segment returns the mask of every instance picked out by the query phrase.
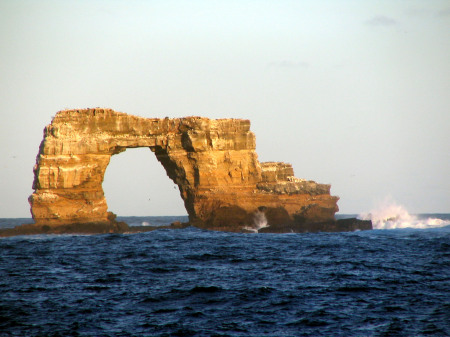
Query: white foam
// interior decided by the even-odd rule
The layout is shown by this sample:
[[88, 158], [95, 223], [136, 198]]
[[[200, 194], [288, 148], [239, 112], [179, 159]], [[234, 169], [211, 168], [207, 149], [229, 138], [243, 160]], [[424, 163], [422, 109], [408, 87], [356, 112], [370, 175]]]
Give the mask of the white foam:
[[363, 220], [371, 220], [374, 229], [386, 229], [409, 228], [429, 228], [442, 227], [450, 225], [450, 221], [437, 218], [422, 218], [409, 214], [409, 213], [404, 206], [398, 204], [390, 198], [386, 198], [378, 207], [367, 213], [363, 213], [359, 215], [359, 218]]
[[258, 210], [258, 211], [255, 212], [253, 219], [253, 226], [251, 227], [244, 227], [244, 229], [251, 231], [256, 233], [262, 228], [268, 227], [268, 222], [264, 212]]

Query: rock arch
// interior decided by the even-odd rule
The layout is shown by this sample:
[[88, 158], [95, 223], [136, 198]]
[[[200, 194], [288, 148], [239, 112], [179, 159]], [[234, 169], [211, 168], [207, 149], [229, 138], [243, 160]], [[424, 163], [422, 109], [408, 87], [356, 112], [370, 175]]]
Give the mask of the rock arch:
[[49, 226], [82, 223], [109, 223], [108, 209], [102, 186], [103, 177], [112, 155], [117, 154], [128, 148], [147, 147], [151, 149], [165, 169], [167, 174], [178, 186], [192, 225], [212, 229], [238, 231], [250, 226], [255, 226], [254, 215], [258, 212], [264, 212], [269, 225], [276, 226], [334, 221], [338, 198], [330, 195], [330, 186], [295, 178], [291, 164], [281, 163], [260, 163], [255, 152], [255, 136], [250, 130], [250, 120], [224, 119], [213, 120], [201, 117], [171, 118], [143, 118], [107, 109], [66, 110], [58, 112], [50, 125], [46, 126], [34, 169], [33, 193], [29, 198], [33, 218], [36, 223]]

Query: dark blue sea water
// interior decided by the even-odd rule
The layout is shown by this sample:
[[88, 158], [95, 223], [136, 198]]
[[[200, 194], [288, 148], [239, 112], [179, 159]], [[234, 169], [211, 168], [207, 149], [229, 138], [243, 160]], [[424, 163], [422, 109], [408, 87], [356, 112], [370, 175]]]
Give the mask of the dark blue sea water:
[[[438, 227], [420, 229], [388, 229], [346, 233], [291, 234], [243, 234], [205, 231], [190, 227], [182, 230], [163, 229], [139, 234], [77, 235], [43, 235], [0, 238], [0, 336], [450, 336], [450, 215], [439, 215]], [[132, 224], [168, 223], [179, 218], [132, 217], [127, 220]], [[23, 219], [0, 219], [0, 226], [5, 227], [23, 223]], [[428, 218], [424, 223], [436, 224]]]

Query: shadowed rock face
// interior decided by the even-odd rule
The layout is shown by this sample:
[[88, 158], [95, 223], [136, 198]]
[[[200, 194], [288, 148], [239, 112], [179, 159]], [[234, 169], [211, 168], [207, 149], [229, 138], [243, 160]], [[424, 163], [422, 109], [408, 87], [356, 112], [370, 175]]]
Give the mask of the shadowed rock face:
[[295, 178], [292, 165], [284, 163], [260, 163], [255, 152], [255, 136], [250, 130], [250, 120], [224, 119], [215, 120], [199, 117], [190, 117], [169, 119], [143, 118], [107, 109], [93, 109], [60, 111], [45, 129], [34, 169], [33, 193], [29, 198], [32, 215], [36, 225], [54, 228], [67, 224], [110, 223], [111, 213], [108, 220], [108, 208], [102, 187], [103, 178], [111, 157], [129, 148], [148, 147], [156, 156], [165, 169], [167, 174], [178, 186], [192, 225], [209, 229], [233, 231], [240, 231], [246, 228], [256, 228], [263, 212], [267, 226], [296, 226], [307, 224], [334, 222], [338, 198], [330, 195], [330, 186]]

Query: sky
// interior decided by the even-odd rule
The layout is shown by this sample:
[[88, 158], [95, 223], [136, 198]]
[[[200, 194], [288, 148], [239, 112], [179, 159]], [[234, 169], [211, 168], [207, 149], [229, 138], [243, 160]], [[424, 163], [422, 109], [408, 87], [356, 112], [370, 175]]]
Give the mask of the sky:
[[[387, 198], [405, 206], [410, 213], [429, 213], [450, 212], [450, 4], [447, 0], [313, 1], [264, 0], [194, 1], [128, 1], [0, 0], [0, 217], [31, 217], [27, 198], [32, 192], [33, 168], [44, 128], [58, 111], [70, 108], [104, 107], [144, 117], [181, 117], [194, 115], [212, 118], [243, 118], [251, 120], [251, 129], [256, 135], [256, 148], [260, 161], [284, 161], [292, 164], [297, 177], [331, 185], [331, 194], [339, 196], [340, 213], [364, 213]], [[148, 148], [128, 150], [111, 158], [103, 185], [109, 209], [119, 215], [186, 215], [178, 190]]]

